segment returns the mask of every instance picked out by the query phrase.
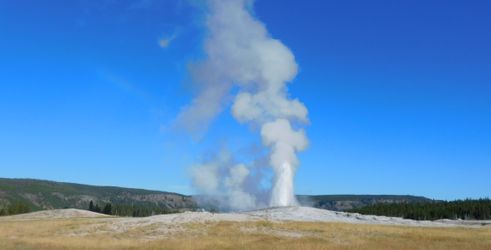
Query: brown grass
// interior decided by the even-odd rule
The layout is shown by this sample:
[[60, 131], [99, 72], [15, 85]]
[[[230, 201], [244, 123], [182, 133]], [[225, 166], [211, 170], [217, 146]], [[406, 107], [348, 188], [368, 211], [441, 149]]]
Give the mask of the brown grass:
[[59, 219], [26, 221], [0, 220], [0, 249], [409, 249], [491, 249], [491, 228], [432, 228], [331, 223], [293, 222], [275, 223], [266, 221], [254, 222], [225, 222], [195, 223], [176, 226], [180, 231], [161, 231], [162, 227], [168, 227], [173, 225], [155, 224], [136, 226], [123, 232], [111, 232], [110, 228], [111, 219], [88, 218], [84, 219]]

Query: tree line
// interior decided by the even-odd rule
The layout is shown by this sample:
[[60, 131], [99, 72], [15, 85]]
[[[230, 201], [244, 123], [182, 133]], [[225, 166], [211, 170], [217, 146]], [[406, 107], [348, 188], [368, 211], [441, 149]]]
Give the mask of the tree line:
[[14, 202], [10, 204], [9, 204], [4, 207], [0, 208], [0, 216], [11, 215], [19, 214], [23, 213], [27, 213], [31, 211], [31, 209], [28, 204], [27, 204], [23, 202]]
[[396, 217], [401, 217], [409, 219], [420, 220], [454, 219], [473, 220], [487, 220], [491, 219], [491, 201], [488, 197], [484, 199], [471, 199], [451, 201], [440, 201], [420, 203], [399, 203], [385, 204], [381, 203], [350, 210], [349, 212], [354, 212], [362, 214], [387, 216]]
[[92, 201], [90, 201], [88, 209], [90, 211], [101, 213], [109, 215], [113, 215], [127, 217], [143, 217], [155, 215], [160, 214], [164, 214], [180, 212], [178, 210], [165, 207], [161, 207], [157, 205], [153, 204], [143, 205], [136, 205], [118, 204], [104, 203], [104, 205], [99, 206], [99, 204], [96, 204]]

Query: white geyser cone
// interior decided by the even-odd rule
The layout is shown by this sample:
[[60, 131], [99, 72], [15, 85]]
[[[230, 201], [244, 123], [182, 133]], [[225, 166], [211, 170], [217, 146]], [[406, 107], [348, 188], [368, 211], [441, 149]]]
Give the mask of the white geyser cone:
[[279, 169], [275, 169], [276, 176], [274, 185], [272, 190], [272, 194], [270, 202], [270, 207], [285, 206], [296, 206], [297, 202], [294, 193], [293, 182], [293, 178], [294, 174], [291, 166], [288, 162], [284, 162]]

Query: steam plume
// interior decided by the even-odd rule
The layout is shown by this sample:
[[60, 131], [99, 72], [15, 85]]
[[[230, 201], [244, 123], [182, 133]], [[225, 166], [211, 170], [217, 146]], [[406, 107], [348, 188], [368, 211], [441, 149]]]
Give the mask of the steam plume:
[[[287, 84], [297, 75], [297, 65], [291, 51], [278, 40], [272, 38], [263, 24], [253, 17], [249, 11], [252, 1], [242, 0], [209, 0], [208, 5], [209, 10], [206, 21], [208, 33], [204, 47], [207, 56], [205, 60], [191, 65], [192, 76], [199, 88], [199, 93], [190, 105], [184, 108], [177, 118], [177, 124], [195, 134], [203, 133], [208, 123], [224, 108], [231, 89], [238, 89], [231, 108], [234, 118], [239, 122], [253, 125], [259, 127], [263, 145], [270, 149], [269, 164], [275, 172], [269, 206], [283, 206], [296, 205], [293, 187], [294, 174], [299, 163], [296, 154], [307, 146], [308, 142], [304, 132], [299, 126], [308, 122], [306, 107], [299, 100], [289, 98]], [[250, 172], [244, 164], [228, 165], [229, 171], [219, 171], [216, 163], [199, 164], [194, 169], [193, 182], [195, 186], [206, 193], [215, 193], [224, 188], [229, 196], [241, 197], [239, 202], [229, 199], [229, 206], [238, 209], [251, 208], [257, 206], [254, 193], [245, 190], [244, 183]]]

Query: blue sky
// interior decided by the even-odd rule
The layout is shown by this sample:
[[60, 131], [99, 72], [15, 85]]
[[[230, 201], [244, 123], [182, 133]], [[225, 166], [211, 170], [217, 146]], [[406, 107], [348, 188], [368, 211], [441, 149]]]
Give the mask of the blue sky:
[[[296, 179], [297, 194], [410, 194], [442, 199], [491, 196], [491, 5], [490, 1], [330, 1], [256, 0], [253, 13], [265, 24], [272, 36], [280, 40], [292, 50], [299, 65], [299, 74], [290, 86], [291, 95], [302, 100], [308, 108], [311, 124], [306, 128], [311, 146], [300, 155], [301, 163]], [[192, 193], [188, 167], [211, 148], [258, 140], [256, 133], [249, 128], [236, 124], [227, 110], [219, 116], [202, 141], [195, 141], [169, 128], [182, 106], [190, 102], [192, 93], [187, 75], [187, 64], [202, 57], [203, 27], [203, 8], [180, 0], [158, 1], [31, 1], [0, 1], [0, 177], [36, 178], [102, 185], [113, 185]], [[165, 49], [159, 46], [159, 39], [176, 36]]]

